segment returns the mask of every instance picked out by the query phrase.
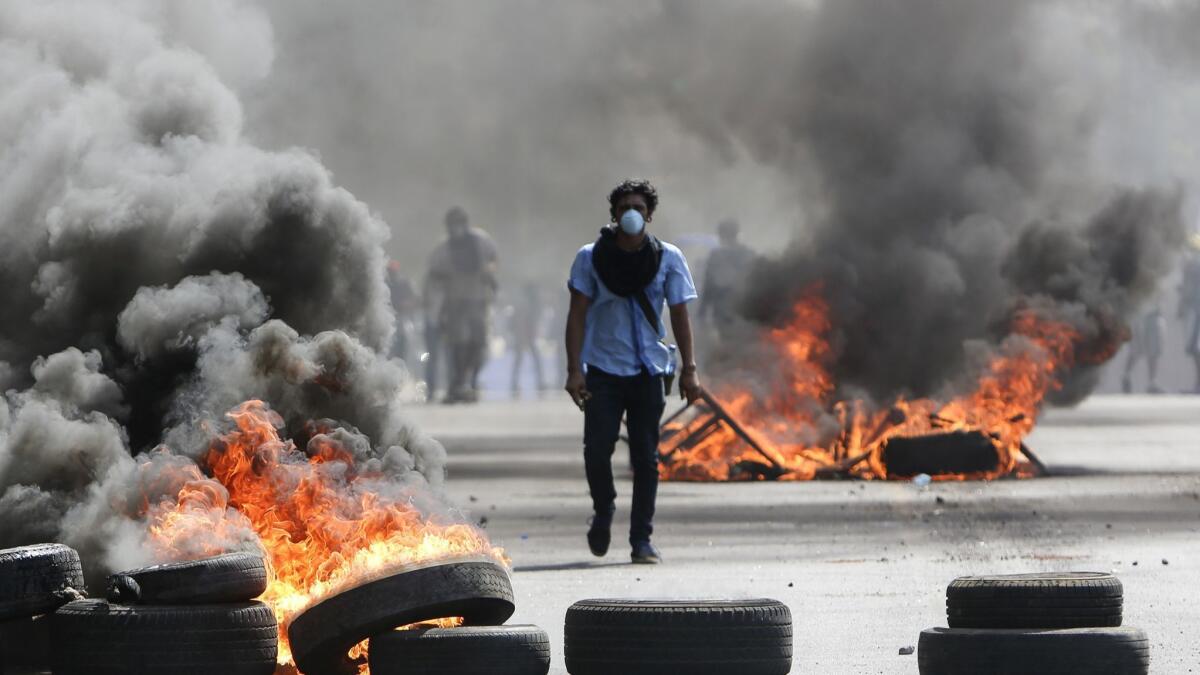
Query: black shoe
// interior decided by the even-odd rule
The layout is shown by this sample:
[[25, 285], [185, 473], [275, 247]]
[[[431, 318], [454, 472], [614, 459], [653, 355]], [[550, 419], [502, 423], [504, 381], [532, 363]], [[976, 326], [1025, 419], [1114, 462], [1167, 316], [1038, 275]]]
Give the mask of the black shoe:
[[608, 551], [611, 540], [611, 516], [604, 517], [596, 515], [591, 520], [590, 527], [587, 534], [587, 539], [590, 551], [597, 557], [603, 557]]
[[631, 559], [634, 564], [657, 564], [661, 563], [661, 556], [655, 547], [647, 541], [634, 544], [632, 548]]

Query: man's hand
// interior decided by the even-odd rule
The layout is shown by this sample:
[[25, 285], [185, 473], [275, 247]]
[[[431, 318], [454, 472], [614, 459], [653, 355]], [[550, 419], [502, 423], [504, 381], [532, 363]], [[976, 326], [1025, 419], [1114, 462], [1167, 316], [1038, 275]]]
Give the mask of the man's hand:
[[691, 325], [686, 303], [669, 306], [673, 334], [678, 344], [679, 354], [684, 365], [679, 378], [679, 389], [681, 398], [686, 399], [690, 404], [700, 397], [702, 392], [697, 375], [697, 369], [694, 357]]
[[685, 369], [681, 374], [679, 380], [679, 390], [681, 399], [685, 399], [690, 404], [699, 398], [702, 390], [695, 369]]
[[585, 377], [583, 373], [579, 371], [573, 371], [568, 373], [565, 389], [571, 397], [574, 403], [583, 411], [586, 402], [591, 396], [590, 392], [587, 390]]

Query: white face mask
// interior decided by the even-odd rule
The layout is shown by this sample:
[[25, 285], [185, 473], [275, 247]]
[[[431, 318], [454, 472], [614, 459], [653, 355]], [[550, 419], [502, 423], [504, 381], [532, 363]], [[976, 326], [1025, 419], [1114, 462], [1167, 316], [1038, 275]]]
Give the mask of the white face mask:
[[635, 236], [641, 233], [644, 229], [645, 225], [645, 221], [640, 212], [634, 209], [629, 209], [622, 214], [619, 221], [620, 228], [627, 234]]

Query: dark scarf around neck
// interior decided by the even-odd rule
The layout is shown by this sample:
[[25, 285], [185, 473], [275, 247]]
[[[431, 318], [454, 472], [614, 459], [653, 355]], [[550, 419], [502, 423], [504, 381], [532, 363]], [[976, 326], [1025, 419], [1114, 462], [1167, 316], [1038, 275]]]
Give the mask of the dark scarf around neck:
[[592, 256], [593, 266], [603, 284], [613, 293], [622, 297], [628, 297], [647, 287], [657, 275], [662, 257], [662, 245], [653, 235], [647, 234], [643, 246], [635, 251], [625, 251], [618, 246], [616, 230], [610, 227], [600, 229], [600, 235], [594, 244]]

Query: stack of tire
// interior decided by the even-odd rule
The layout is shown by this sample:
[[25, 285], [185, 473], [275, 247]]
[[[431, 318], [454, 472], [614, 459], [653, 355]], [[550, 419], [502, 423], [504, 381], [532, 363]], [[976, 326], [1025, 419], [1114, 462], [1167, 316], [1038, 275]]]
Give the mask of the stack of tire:
[[1081, 672], [1096, 675], [1144, 675], [1149, 672], [1149, 647], [1147, 637], [1139, 628], [1123, 627], [1123, 584], [1110, 573], [1072, 572], [958, 577], [947, 588], [948, 628], [934, 628], [921, 632], [918, 648], [919, 671], [923, 675], [1073, 675]]
[[233, 553], [199, 560], [146, 567], [112, 575], [108, 581], [108, 600], [92, 599], [77, 600], [60, 606], [52, 616], [51, 639], [54, 646], [51, 662], [55, 675], [138, 673], [149, 675], [269, 675], [275, 671], [279, 630], [271, 607], [252, 600], [266, 590], [267, 576], [262, 558], [253, 554]]
[[[368, 582], [322, 600], [295, 617], [287, 631], [297, 668], [306, 675], [346, 675], [357, 673], [360, 664], [346, 656], [353, 646], [368, 639], [368, 662], [372, 675], [545, 675], [550, 668], [549, 636], [540, 628], [526, 625], [502, 625], [515, 611], [509, 571], [489, 558], [466, 557], [409, 567], [388, 576]], [[461, 617], [464, 625], [454, 628], [405, 628], [449, 617]]]
[[66, 603], [84, 597], [85, 589], [80, 558], [75, 550], [59, 544], [39, 544], [0, 550], [0, 673], [34, 672], [48, 669], [50, 635], [48, 615]]
[[792, 668], [792, 621], [789, 608], [778, 600], [764, 599], [740, 600], [620, 600], [590, 599], [575, 603], [567, 611], [565, 625], [565, 654], [567, 671], [573, 675], [659, 675], [665, 673], [687, 673], [691, 675], [786, 675]]

